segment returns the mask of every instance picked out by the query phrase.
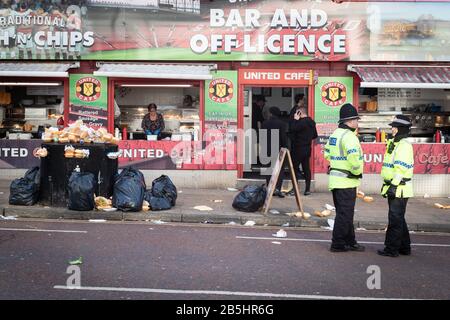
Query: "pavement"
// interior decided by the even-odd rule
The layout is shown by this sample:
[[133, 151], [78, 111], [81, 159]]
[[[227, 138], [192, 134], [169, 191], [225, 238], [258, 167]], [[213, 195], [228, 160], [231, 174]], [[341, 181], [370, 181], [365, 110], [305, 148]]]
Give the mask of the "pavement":
[[[116, 222], [94, 223], [86, 221], [34, 220], [27, 219], [15, 221], [0, 221], [0, 299], [77, 299], [136, 299], [201, 300], [194, 302], [179, 301], [180, 305], [194, 305], [207, 300], [245, 299], [247, 304], [254, 304], [255, 300], [290, 299], [322, 299], [345, 300], [370, 299], [450, 299], [450, 274], [447, 269], [450, 264], [450, 234], [418, 233], [411, 234], [412, 254], [395, 258], [378, 256], [375, 251], [383, 247], [384, 231], [356, 231], [357, 241], [366, 247], [365, 252], [333, 253], [329, 251], [331, 231], [288, 228], [286, 238], [274, 237], [280, 227], [254, 227], [202, 224], [170, 223], [159, 225], [149, 222]], [[82, 257], [82, 263], [74, 266], [69, 263]], [[161, 311], [174, 316], [176, 308]], [[292, 314], [277, 318], [291, 318]], [[155, 312], [154, 306], [150, 306], [151, 312]], [[220, 304], [234, 303], [229, 301]]]
[[[264, 215], [260, 212], [253, 213], [239, 212], [232, 207], [233, 199], [238, 192], [225, 189], [198, 189], [180, 188], [176, 205], [171, 210], [154, 212], [113, 212], [93, 211], [83, 212], [73, 211], [63, 208], [45, 207], [37, 205], [29, 207], [19, 206], [10, 206], [8, 202], [10, 181], [0, 180], [0, 214], [6, 217], [11, 216], [19, 218], [88, 220], [93, 219], [119, 221], [150, 221], [200, 223], [233, 224], [241, 225], [252, 221], [257, 225], [281, 226], [317, 228], [328, 227], [328, 219], [334, 219], [334, 211], [330, 217], [322, 218], [314, 216], [315, 211], [323, 211], [325, 204], [333, 205], [331, 193], [315, 193], [306, 197], [301, 195], [304, 211], [311, 214], [311, 218], [307, 219], [290, 216], [286, 213], [298, 212], [294, 196], [281, 199], [274, 196], [270, 209], [278, 211]], [[450, 198], [421, 198], [417, 197], [409, 200], [407, 208], [406, 220], [411, 231], [418, 232], [450, 232], [450, 210], [438, 209], [432, 205], [437, 202], [446, 205], [450, 205]], [[388, 210], [387, 201], [380, 196], [373, 195], [374, 201], [369, 204], [357, 198], [355, 217], [355, 227], [370, 230], [384, 230], [387, 226], [387, 214]], [[205, 206], [210, 207], [212, 211], [201, 211], [193, 208], [197, 206]]]

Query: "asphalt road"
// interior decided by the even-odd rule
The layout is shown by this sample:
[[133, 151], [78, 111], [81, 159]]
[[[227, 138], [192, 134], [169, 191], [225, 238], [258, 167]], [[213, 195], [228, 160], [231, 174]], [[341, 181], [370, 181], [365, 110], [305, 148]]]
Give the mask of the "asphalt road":
[[[393, 299], [450, 299], [450, 235], [440, 234], [412, 234], [413, 255], [396, 258], [380, 257], [375, 250], [381, 248], [385, 233], [357, 232], [357, 240], [366, 245], [366, 252], [332, 253], [328, 251], [331, 235], [330, 231], [311, 231], [286, 228], [288, 238], [276, 238], [271, 235], [279, 230], [267, 227], [251, 228], [236, 226], [135, 223], [107, 223], [52, 221], [0, 221], [0, 299], [180, 299], [184, 300], [287, 299], [363, 299], [370, 298]], [[68, 261], [83, 256], [83, 262], [80, 266], [81, 287], [70, 289], [66, 287], [69, 276], [76, 274], [67, 274]], [[368, 289], [367, 282], [372, 273], [367, 272], [369, 265], [380, 269], [380, 289]]]

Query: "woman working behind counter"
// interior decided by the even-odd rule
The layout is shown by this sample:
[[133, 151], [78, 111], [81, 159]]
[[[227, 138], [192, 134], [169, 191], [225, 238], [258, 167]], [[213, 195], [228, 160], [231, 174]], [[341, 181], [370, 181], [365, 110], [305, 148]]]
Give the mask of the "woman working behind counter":
[[156, 135], [160, 138], [161, 134], [165, 127], [163, 116], [159, 113], [157, 113], [157, 108], [156, 104], [152, 103], [151, 102], [148, 106], [148, 112], [143, 118], [141, 126], [144, 131], [146, 135]]

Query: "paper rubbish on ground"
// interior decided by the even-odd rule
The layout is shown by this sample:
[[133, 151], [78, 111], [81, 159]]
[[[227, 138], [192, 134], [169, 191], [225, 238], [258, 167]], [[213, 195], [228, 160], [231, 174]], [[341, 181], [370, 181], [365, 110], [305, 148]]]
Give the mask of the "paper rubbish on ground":
[[89, 219], [89, 222], [99, 223], [102, 222], [106, 222], [106, 220], [104, 219]]
[[17, 217], [15, 216], [1, 216], [0, 214], [0, 218], [4, 220], [17, 220]]
[[367, 229], [365, 228], [356, 228], [357, 231], [367, 231]]
[[246, 226], [254, 226], [256, 224], [255, 221], [248, 221], [243, 225]]
[[239, 190], [235, 188], [227, 188], [228, 191], [235, 192]]
[[273, 244], [281, 244], [281, 242], [275, 241], [270, 242]]
[[425, 193], [423, 197], [426, 198], [430, 198], [430, 195], [426, 193]]
[[222, 200], [212, 200], [212, 202], [217, 203], [221, 203], [224, 201]]
[[289, 227], [289, 222], [288, 222], [284, 224], [283, 223], [282, 227]]
[[335, 207], [328, 204], [325, 204], [325, 208], [328, 210], [333, 211], [335, 211]]
[[152, 223], [157, 224], [165, 224], [166, 222], [159, 220], [151, 220]]
[[434, 207], [441, 209], [450, 209], [450, 205], [443, 205], [439, 203], [434, 203]]
[[70, 261], [69, 262], [70, 265], [79, 265], [83, 263], [83, 258], [80, 256], [78, 259]]
[[327, 219], [327, 222], [329, 226], [331, 229], [332, 230], [334, 229], [334, 225], [335, 221], [334, 219]]
[[272, 236], [279, 238], [286, 238], [287, 236], [286, 230], [285, 232], [283, 229], [280, 229], [276, 234], [272, 234]]
[[232, 221], [227, 224], [229, 225], [237, 225], [237, 223], [233, 221]]
[[281, 213], [277, 210], [273, 209], [272, 209], [268, 212], [271, 214], [272, 214], [276, 215]]
[[200, 211], [212, 211], [213, 209], [207, 206], [203, 206], [203, 205], [201, 206], [197, 206], [193, 208]]

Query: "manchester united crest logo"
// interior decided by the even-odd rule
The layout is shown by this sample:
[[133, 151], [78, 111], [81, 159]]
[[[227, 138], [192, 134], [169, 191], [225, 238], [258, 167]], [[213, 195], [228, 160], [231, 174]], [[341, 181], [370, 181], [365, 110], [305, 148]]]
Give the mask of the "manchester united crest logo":
[[209, 86], [209, 98], [215, 102], [220, 103], [226, 103], [230, 101], [233, 97], [234, 93], [234, 89], [233, 84], [230, 80], [224, 78], [220, 78], [212, 81]]
[[77, 98], [85, 102], [91, 102], [95, 101], [99, 99], [101, 94], [101, 83], [98, 79], [91, 77], [86, 77], [81, 79], [76, 82], [76, 94]]
[[322, 102], [327, 105], [332, 107], [336, 107], [341, 105], [345, 103], [347, 99], [347, 89], [345, 85], [339, 82], [329, 82], [322, 86], [321, 90], [321, 94]]

